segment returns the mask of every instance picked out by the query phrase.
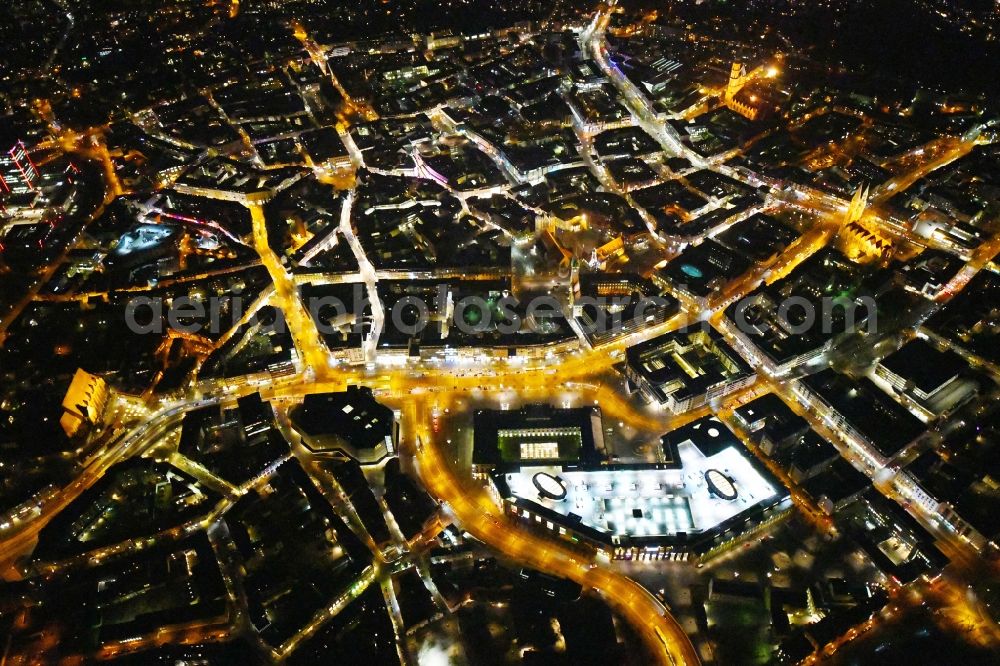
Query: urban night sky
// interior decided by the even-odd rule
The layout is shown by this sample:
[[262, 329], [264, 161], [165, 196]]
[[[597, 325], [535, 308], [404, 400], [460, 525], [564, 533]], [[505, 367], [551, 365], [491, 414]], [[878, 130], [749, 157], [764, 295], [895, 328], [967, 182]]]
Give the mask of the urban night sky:
[[520, 0], [10, 0], [0, 16], [0, 636], [0, 666], [104, 663], [183, 666], [372, 664], [377, 666], [895, 664], [1000, 663], [1000, 4], [992, 0]]

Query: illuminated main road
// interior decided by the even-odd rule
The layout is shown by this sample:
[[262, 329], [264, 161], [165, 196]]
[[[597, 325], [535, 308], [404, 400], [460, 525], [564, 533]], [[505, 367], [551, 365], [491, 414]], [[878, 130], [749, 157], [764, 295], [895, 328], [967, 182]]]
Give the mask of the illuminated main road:
[[482, 488], [458, 477], [436, 445], [428, 419], [431, 410], [426, 401], [411, 398], [405, 405], [406, 436], [403, 443], [404, 454], [413, 456], [419, 474], [427, 490], [445, 502], [461, 526], [471, 534], [514, 560], [545, 572], [568, 578], [586, 587], [597, 590], [631, 625], [643, 638], [652, 654], [665, 663], [680, 665], [701, 663], [697, 653], [684, 631], [660, 603], [643, 587], [628, 577], [600, 567], [591, 559], [561, 543], [515, 526]]
[[[461, 393], [482, 386], [494, 391], [517, 390], [520, 395], [539, 398], [551, 394], [552, 375], [540, 371], [528, 372], [522, 377], [456, 377], [438, 372], [410, 379], [403, 370], [367, 378], [362, 370], [347, 370], [334, 382], [326, 383], [295, 377], [261, 391], [266, 399], [296, 399], [310, 393], [337, 389], [350, 382], [370, 384], [404, 404], [404, 430], [408, 435], [404, 453], [413, 456], [429, 492], [446, 503], [462, 527], [505, 555], [530, 566], [570, 578], [601, 593], [647, 642], [650, 650], [668, 664], [699, 664], [694, 648], [680, 627], [644, 588], [624, 576], [600, 568], [582, 551], [573, 551], [560, 542], [524, 531], [511, 524], [481, 488], [459, 479], [432, 438], [427, 419], [431, 411], [430, 400], [449, 402]], [[47, 506], [43, 513], [0, 544], [0, 561], [8, 562], [27, 551], [44, 525], [95, 482], [115, 463], [144, 451], [169, 429], [177, 426], [185, 412], [217, 401], [214, 399], [185, 401], [157, 413], [136, 428], [119, 436], [93, 457], [94, 463]], [[581, 384], [574, 388], [584, 397], [598, 401], [609, 415], [640, 428], [675, 428], [707, 413], [706, 409], [671, 418], [657, 418], [635, 411], [631, 405], [605, 386]], [[254, 389], [245, 387], [230, 389], [230, 399]]]
[[219, 402], [213, 398], [187, 401], [163, 408], [130, 430], [124, 431], [99, 448], [89, 459], [89, 463], [75, 479], [47, 501], [34, 518], [9, 527], [0, 533], [0, 570], [5, 569], [16, 558], [22, 555], [32, 546], [40, 530], [54, 517], [81, 494], [99, 480], [114, 464], [140, 453], [156, 442], [169, 429], [179, 424], [185, 412]]
[[[373, 303], [373, 332], [366, 341], [366, 365], [337, 365], [302, 302], [293, 278], [269, 245], [264, 208], [250, 205], [255, 247], [274, 284], [271, 299], [283, 313], [299, 356], [298, 374], [266, 382], [260, 392], [266, 400], [296, 400], [309, 393], [343, 390], [349, 384], [369, 386], [378, 392], [379, 398], [400, 407], [404, 413], [402, 455], [412, 460], [429, 493], [442, 500], [460, 525], [480, 540], [517, 562], [571, 579], [600, 593], [633, 627], [659, 661], [678, 665], [699, 663], [699, 656], [684, 632], [659, 601], [633, 580], [596, 564], [593, 554], [515, 525], [480, 486], [451, 467], [450, 454], [434, 436], [429, 417], [433, 410], [452, 407], [467, 396], [508, 395], [520, 400], [551, 400], [562, 392], [599, 405], [606, 417], [646, 432], [661, 434], [711, 412], [708, 407], [676, 416], [654, 407], [638, 408], [603, 378], [622, 358], [626, 348], [715, 314], [762, 283], [777, 280], [832, 239], [848, 202], [833, 195], [796, 186], [774, 200], [806, 209], [817, 215], [818, 223], [767, 267], [756, 267], [701, 304], [684, 298], [679, 316], [596, 348], [524, 359], [470, 363], [414, 360], [398, 366], [380, 362], [375, 356], [384, 316], [380, 303]], [[207, 404], [227, 401], [257, 390], [257, 384], [227, 380], [202, 381], [180, 400], [153, 403], [149, 418], [112, 438], [90, 456], [82, 474], [43, 505], [37, 516], [0, 532], [0, 563], [8, 564], [27, 551], [48, 521], [103, 476], [112, 465], [147, 450], [180, 422], [185, 412]], [[734, 176], [734, 170], [704, 158], [685, 146], [670, 126], [657, 116], [646, 98], [609, 59], [603, 37], [610, 15], [602, 11], [582, 36], [582, 43], [618, 88], [638, 123], [669, 151], [685, 157], [694, 164]], [[930, 171], [964, 155], [972, 145], [964, 141], [945, 144], [910, 171], [891, 180], [877, 192], [874, 203], [881, 204], [890, 192], [902, 190]], [[352, 230], [350, 220], [354, 194], [348, 194], [339, 227], [358, 259], [360, 276], [375, 301], [377, 275]], [[985, 245], [946, 292], [953, 294], [998, 253], [999, 236]], [[760, 386], [727, 397], [713, 409], [724, 412], [762, 390]], [[322, 50], [306, 41], [310, 56], [328, 72]], [[764, 388], [780, 393], [786, 388], [768, 383]], [[201, 399], [202, 392], [220, 397]]]
[[[510, 394], [526, 399], [550, 399], [556, 390], [570, 391], [601, 406], [604, 415], [641, 430], [664, 432], [708, 413], [708, 408], [674, 417], [655, 409], [639, 410], [599, 378], [618, 362], [627, 347], [689, 324], [745, 295], [763, 280], [773, 281], [828, 242], [836, 228], [834, 224], [819, 225], [782, 254], [768, 271], [753, 270], [735, 281], [703, 306], [685, 302], [681, 315], [598, 348], [528, 360], [467, 367], [446, 362], [418, 362], [399, 367], [341, 366], [331, 370], [331, 357], [300, 300], [293, 280], [269, 246], [263, 208], [251, 206], [255, 246], [274, 283], [274, 299], [284, 314], [300, 357], [302, 369], [298, 375], [271, 382], [261, 391], [267, 399], [293, 399], [309, 393], [341, 390], [349, 384], [369, 385], [388, 399], [405, 402], [407, 418], [403, 426], [420, 435], [421, 446], [409, 449], [430, 492], [445, 501], [463, 527], [507, 555], [529, 565], [564, 575], [601, 592], [636, 628], [665, 662], [697, 663], [697, 656], [685, 635], [654, 598], [633, 581], [600, 567], [558, 542], [515, 528], [481, 489], [459, 479], [432, 438], [425, 422], [432, 396], [436, 407], [447, 407], [466, 394]], [[43, 526], [116, 463], [145, 450], [179, 421], [183, 413], [208, 402], [193, 397], [160, 407], [149, 420], [122, 434], [100, 449], [82, 474], [48, 502], [36, 517], [0, 534], [0, 562], [8, 563], [26, 552]], [[191, 395], [210, 390], [231, 399], [255, 390], [254, 386], [224, 381], [202, 382]], [[969, 267], [977, 271], [996, 253], [1000, 240], [992, 239]], [[837, 203], [822, 201], [829, 221], [836, 215]], [[370, 270], [362, 278], [368, 283], [375, 282]]]
[[309, 373], [318, 378], [326, 377], [332, 365], [330, 354], [322, 340], [316, 327], [298, 295], [298, 291], [293, 279], [269, 245], [264, 212], [261, 205], [253, 205], [249, 207], [251, 215], [255, 248], [271, 278], [275, 289], [274, 297], [291, 333], [302, 362]]
[[[731, 155], [727, 153], [706, 158], [682, 142], [676, 130], [659, 115], [641, 89], [634, 84], [609, 57], [605, 36], [616, 0], [612, 0], [607, 7], [596, 13], [594, 19], [581, 34], [580, 43], [618, 90], [630, 111], [641, 127], [660, 143], [665, 150], [686, 159], [695, 166], [709, 169], [741, 181], [749, 180], [747, 176], [721, 162]], [[904, 190], [926, 175], [968, 154], [977, 143], [978, 139], [943, 137], [921, 148], [916, 154], [914, 167], [903, 171], [878, 187], [873, 193], [867, 218], [893, 235], [901, 237], [920, 246], [937, 246], [934, 241], [918, 237], [908, 227], [889, 216], [878, 212], [878, 206], [894, 194]], [[814, 213], [825, 219], [841, 217], [848, 207], [848, 201], [828, 192], [794, 182], [782, 182], [751, 175], [750, 180], [759, 180], [754, 185], [767, 184], [777, 189], [789, 192], [794, 198], [795, 206]], [[952, 249], [946, 246], [939, 249]]]

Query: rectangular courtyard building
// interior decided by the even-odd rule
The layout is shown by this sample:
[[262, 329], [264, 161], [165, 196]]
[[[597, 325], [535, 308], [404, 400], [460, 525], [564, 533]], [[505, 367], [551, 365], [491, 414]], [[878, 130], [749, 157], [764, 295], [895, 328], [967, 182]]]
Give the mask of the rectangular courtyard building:
[[659, 403], [676, 413], [698, 408], [710, 401], [752, 384], [756, 377], [752, 369], [714, 330], [696, 328], [669, 333], [629, 348], [626, 352], [626, 375], [647, 401]]

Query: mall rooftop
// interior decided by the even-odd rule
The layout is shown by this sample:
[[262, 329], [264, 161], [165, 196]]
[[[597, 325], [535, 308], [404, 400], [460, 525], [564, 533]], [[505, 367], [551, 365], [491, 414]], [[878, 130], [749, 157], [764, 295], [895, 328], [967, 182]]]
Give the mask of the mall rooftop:
[[497, 494], [512, 513], [542, 524], [561, 535], [578, 536], [617, 548], [637, 544], [658, 549], [665, 545], [680, 550], [704, 552], [748, 532], [773, 513], [786, 507], [789, 494], [783, 486], [749, 454], [732, 433], [715, 418], [705, 418], [664, 437], [664, 448], [670, 460], [664, 463], [598, 464], [535, 461], [496, 469], [491, 476]]

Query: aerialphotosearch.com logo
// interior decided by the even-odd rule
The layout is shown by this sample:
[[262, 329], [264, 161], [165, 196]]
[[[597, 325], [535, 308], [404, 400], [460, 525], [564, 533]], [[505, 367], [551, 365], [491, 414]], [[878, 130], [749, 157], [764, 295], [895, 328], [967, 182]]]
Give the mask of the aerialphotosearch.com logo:
[[[557, 299], [548, 295], [534, 296], [523, 301], [507, 293], [489, 298], [471, 294], [455, 301], [447, 285], [441, 285], [430, 302], [416, 295], [403, 295], [383, 313], [394, 329], [406, 335], [417, 336], [433, 322], [447, 318], [449, 326], [471, 336], [493, 331], [503, 335], [544, 327], [544, 322], [565, 319], [564, 309]], [[815, 302], [800, 296], [790, 296], [778, 302], [761, 302], [758, 297], [748, 296], [735, 303], [731, 319], [739, 331], [748, 335], [760, 333], [764, 318], [775, 324], [787, 335], [802, 335], [816, 330], [827, 335], [856, 329], [862, 322], [868, 335], [877, 331], [877, 308], [875, 300], [868, 296], [851, 299], [824, 297]], [[183, 296], [168, 299], [144, 296], [130, 298], [124, 315], [129, 330], [137, 334], [163, 334], [167, 327], [181, 333], [219, 336], [231, 327], [223, 322], [237, 322], [244, 318], [248, 301], [238, 294], [199, 299]], [[674, 301], [662, 297], [602, 296], [581, 296], [574, 301], [575, 308], [585, 308], [591, 317], [577, 319], [577, 323], [586, 335], [636, 331], [669, 311]], [[303, 303], [320, 334], [325, 335], [348, 330], [352, 333], [365, 334], [373, 307], [363, 284], [354, 284], [349, 302], [332, 295], [307, 297]], [[247, 320], [252, 324], [259, 324], [269, 332], [286, 333], [288, 329], [281, 308], [261, 308]]]

